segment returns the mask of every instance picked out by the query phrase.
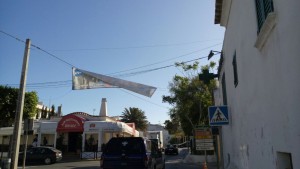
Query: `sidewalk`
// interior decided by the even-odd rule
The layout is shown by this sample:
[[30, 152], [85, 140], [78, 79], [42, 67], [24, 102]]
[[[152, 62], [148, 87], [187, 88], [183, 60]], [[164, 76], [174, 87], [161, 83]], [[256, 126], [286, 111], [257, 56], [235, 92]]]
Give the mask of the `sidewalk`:
[[[204, 166], [205, 156], [201, 155], [193, 155], [189, 153], [188, 153], [185, 158], [184, 158], [182, 162], [185, 163], [192, 164], [190, 165], [195, 165], [199, 166], [200, 169], [202, 169]], [[207, 156], [207, 169], [218, 169], [218, 166], [216, 160], [214, 156]]]
[[[210, 162], [208, 163], [207, 164], [207, 169], [218, 169], [217, 162]], [[199, 166], [199, 169], [203, 169], [204, 167], [204, 163], [202, 162], [198, 162], [200, 163], [192, 163], [191, 165]]]

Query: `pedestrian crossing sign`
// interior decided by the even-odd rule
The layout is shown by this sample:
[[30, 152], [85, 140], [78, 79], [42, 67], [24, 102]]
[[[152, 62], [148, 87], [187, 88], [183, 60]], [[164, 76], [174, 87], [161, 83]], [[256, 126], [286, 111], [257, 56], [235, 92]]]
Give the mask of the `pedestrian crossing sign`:
[[208, 111], [209, 113], [209, 120], [210, 126], [218, 126], [225, 125], [229, 124], [228, 111], [228, 107], [226, 106], [210, 106]]

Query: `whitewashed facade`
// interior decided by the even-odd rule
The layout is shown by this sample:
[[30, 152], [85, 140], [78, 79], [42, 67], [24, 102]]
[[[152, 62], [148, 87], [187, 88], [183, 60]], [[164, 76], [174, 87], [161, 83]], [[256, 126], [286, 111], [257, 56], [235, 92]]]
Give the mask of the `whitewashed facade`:
[[[220, 87], [215, 93], [218, 98], [216, 98], [216, 104], [223, 105], [228, 105], [230, 114], [230, 124], [222, 127], [222, 132], [223, 162], [224, 168], [241, 169], [283, 169], [300, 168], [300, 70], [300, 15], [299, 10], [300, 4], [300, 0], [241, 0], [237, 1], [231, 0], [216, 0], [215, 23], [226, 28], [222, 53], [223, 62], [220, 63], [219, 77]], [[262, 27], [258, 28], [258, 23], [257, 6], [265, 1], [265, 4], [273, 3], [273, 9], [263, 21]]]
[[149, 122], [148, 127], [148, 131], [162, 131], [163, 135], [163, 147], [166, 147], [169, 142], [170, 138], [169, 132], [164, 128], [165, 127], [159, 124], [150, 124]]

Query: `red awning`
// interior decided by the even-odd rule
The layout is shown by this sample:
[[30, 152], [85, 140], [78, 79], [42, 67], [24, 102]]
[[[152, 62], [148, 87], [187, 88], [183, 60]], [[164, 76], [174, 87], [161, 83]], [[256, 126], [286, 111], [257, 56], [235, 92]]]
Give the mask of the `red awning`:
[[84, 122], [87, 120], [84, 118], [80, 117], [73, 114], [71, 114], [64, 116], [59, 122], [56, 131], [59, 132], [83, 132], [84, 130]]

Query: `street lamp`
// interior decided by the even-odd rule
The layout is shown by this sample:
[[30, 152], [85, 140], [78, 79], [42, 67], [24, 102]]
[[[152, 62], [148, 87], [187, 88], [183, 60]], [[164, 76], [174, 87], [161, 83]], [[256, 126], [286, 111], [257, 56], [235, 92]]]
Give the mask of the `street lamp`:
[[210, 58], [214, 56], [216, 54], [222, 54], [222, 52], [216, 51], [211, 50], [208, 56], [208, 60], [210, 60]]

